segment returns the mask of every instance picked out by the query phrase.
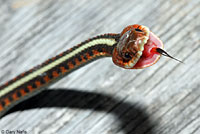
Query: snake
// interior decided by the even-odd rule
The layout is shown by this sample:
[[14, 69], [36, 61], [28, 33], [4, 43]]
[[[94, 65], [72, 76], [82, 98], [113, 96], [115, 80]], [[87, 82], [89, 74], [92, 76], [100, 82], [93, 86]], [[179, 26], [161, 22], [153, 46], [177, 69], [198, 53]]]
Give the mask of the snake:
[[121, 33], [111, 33], [99, 35], [82, 42], [79, 44], [51, 58], [37, 66], [25, 72], [10, 80], [4, 84], [0, 86], [0, 118], [2, 118], [5, 114], [7, 112], [17, 104], [31, 97], [36, 95], [45, 89], [49, 86], [56, 82], [70, 73], [80, 68], [85, 65], [103, 57], [111, 57], [114, 64], [125, 69], [141, 69], [146, 68], [153, 65], [160, 59], [161, 55], [167, 56], [171, 58], [176, 59], [167, 54], [163, 49], [164, 46], [162, 42], [154, 33], [150, 31], [148, 27], [137, 24], [133, 24], [135, 25], [130, 25], [124, 28]]

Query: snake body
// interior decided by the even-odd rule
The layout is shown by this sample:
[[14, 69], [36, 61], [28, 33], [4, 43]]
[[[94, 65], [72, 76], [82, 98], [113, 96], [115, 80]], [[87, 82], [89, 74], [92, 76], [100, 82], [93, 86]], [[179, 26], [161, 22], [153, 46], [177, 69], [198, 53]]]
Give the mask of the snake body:
[[138, 61], [144, 48], [144, 44], [147, 42], [149, 34], [148, 28], [140, 25], [134, 25], [131, 27], [132, 31], [130, 31], [130, 27], [124, 31], [120, 34], [105, 34], [89, 39], [66, 51], [52, 58], [22, 74], [7, 82], [0, 87], [0, 117], [2, 117], [7, 111], [20, 102], [21, 102], [28, 98], [37, 94], [42, 91], [48, 86], [54, 83], [73, 71], [93, 61], [102, 57], [113, 57], [113, 62], [117, 65], [126, 68], [134, 68], [134, 66]]

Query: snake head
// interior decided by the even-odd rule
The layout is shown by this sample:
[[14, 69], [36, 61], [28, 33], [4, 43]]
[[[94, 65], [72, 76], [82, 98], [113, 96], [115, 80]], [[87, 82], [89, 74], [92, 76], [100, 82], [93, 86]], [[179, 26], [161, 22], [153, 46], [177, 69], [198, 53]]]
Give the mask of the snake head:
[[126, 27], [121, 33], [119, 41], [117, 45], [114, 49], [113, 51], [113, 55], [112, 59], [115, 64], [121, 67], [128, 69], [140, 69], [148, 67], [156, 63], [159, 59], [161, 55], [161, 54], [156, 51], [158, 47], [159, 48], [161, 49], [163, 48], [163, 44], [161, 40], [155, 35], [146, 27], [141, 25], [135, 24], [136, 25], [131, 25]]

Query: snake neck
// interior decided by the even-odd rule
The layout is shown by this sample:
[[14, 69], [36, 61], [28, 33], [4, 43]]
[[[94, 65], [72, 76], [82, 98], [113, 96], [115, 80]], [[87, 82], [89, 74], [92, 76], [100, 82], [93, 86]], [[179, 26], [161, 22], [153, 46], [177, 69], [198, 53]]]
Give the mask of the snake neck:
[[56, 56], [33, 68], [26, 72], [21, 74], [15, 78], [9, 81], [0, 87], [0, 117], [8, 110], [16, 104], [38, 93], [47, 86], [48, 86], [60, 79], [68, 74], [84, 65], [85, 65], [99, 58], [103, 57], [112, 56], [113, 49], [114, 49], [119, 39], [120, 35], [118, 34], [105, 34], [87, 40], [68, 50]]

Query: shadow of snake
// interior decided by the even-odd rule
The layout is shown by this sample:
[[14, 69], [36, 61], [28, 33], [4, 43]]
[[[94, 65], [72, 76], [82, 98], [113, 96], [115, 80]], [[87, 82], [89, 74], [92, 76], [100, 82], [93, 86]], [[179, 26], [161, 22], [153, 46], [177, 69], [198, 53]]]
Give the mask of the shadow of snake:
[[[48, 89], [50, 90], [45, 90], [39, 94], [17, 105], [9, 111], [6, 115], [11, 113], [13, 112], [33, 109], [38, 108], [49, 108], [53, 107], [54, 108], [63, 108], [68, 107], [70, 108], [89, 109], [96, 111], [102, 111], [111, 114], [115, 115], [120, 124], [118, 131], [122, 130], [126, 134], [142, 134], [146, 133], [150, 134], [154, 134], [153, 129], [157, 124], [155, 121], [151, 120], [151, 118], [145, 110], [145, 108], [140, 107], [142, 106], [138, 106], [135, 104], [131, 104], [130, 102], [126, 102], [105, 94], [95, 93], [91, 92], [81, 91], [70, 89]], [[120, 108], [117, 110], [113, 110], [116, 106]]]

